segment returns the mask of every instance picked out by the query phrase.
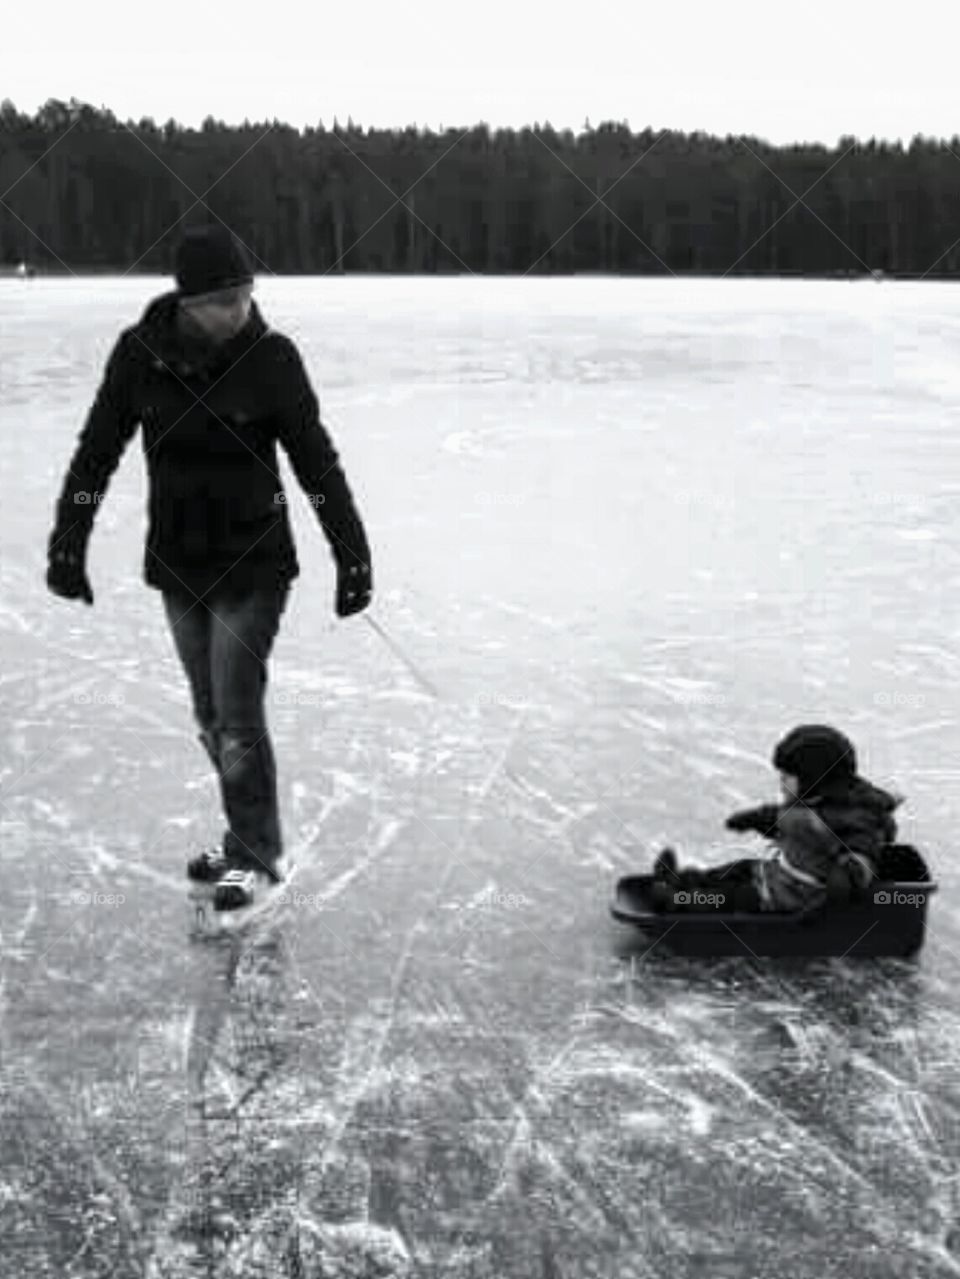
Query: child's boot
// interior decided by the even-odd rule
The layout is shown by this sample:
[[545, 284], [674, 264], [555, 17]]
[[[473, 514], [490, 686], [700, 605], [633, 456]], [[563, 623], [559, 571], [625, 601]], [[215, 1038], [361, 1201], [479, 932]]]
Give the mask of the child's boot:
[[669, 847], [664, 847], [654, 862], [653, 873], [655, 879], [675, 883], [678, 878], [678, 865], [675, 851]]
[[676, 853], [672, 848], [666, 847], [659, 854], [654, 863], [653, 870], [653, 880], [650, 891], [650, 899], [654, 909], [661, 912], [674, 909], [674, 896], [680, 885]]

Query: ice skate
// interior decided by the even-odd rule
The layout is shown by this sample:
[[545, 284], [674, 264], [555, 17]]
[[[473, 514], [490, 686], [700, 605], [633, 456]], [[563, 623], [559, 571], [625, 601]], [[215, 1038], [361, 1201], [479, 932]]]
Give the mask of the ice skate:
[[285, 889], [294, 874], [294, 865], [287, 858], [272, 866], [232, 863], [211, 886], [203, 885], [203, 901], [196, 901], [196, 929], [207, 936], [218, 936], [239, 931], [268, 916], [273, 908], [287, 900]]
[[208, 847], [188, 860], [186, 867], [191, 920], [191, 933], [197, 935], [207, 933], [215, 908], [214, 903], [218, 885], [223, 878], [238, 865], [238, 860], [233, 854], [228, 831], [224, 836], [221, 847]]

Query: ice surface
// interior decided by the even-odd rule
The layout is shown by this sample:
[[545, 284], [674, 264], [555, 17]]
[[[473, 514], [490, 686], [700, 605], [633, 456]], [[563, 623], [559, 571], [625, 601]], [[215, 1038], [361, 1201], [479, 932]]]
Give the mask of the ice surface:
[[[146, 488], [138, 440], [116, 473], [92, 543], [93, 610], [48, 597], [43, 584], [46, 539], [62, 475], [115, 334], [138, 316], [156, 280], [0, 281], [5, 532], [0, 615], [0, 833], [7, 879], [0, 900], [0, 1270], [32, 1276], [363, 1276], [923, 1279], [960, 1274], [960, 930], [951, 857], [958, 805], [958, 300], [954, 285], [604, 280], [342, 280], [257, 282], [267, 319], [300, 343], [370, 531], [378, 592], [372, 615], [440, 694], [434, 699], [363, 618], [333, 620], [330, 556], [306, 502], [291, 501], [303, 571], [277, 640], [268, 695], [288, 849], [301, 868], [290, 901], [264, 931], [223, 946], [188, 945], [183, 863], [188, 851], [220, 836], [217, 796], [158, 596], [140, 583]], [[781, 731], [807, 719], [829, 719], [853, 734], [868, 776], [905, 794], [901, 833], [927, 850], [941, 884], [920, 962], [686, 962], [644, 949], [606, 915], [612, 884], [667, 840], [708, 861], [745, 851], [721, 826], [731, 806], [774, 798], [768, 751]]]

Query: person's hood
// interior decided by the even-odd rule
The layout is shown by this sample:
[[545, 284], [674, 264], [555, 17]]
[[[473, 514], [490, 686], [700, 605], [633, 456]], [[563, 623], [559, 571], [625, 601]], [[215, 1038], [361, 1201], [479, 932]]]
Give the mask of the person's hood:
[[839, 800], [846, 806], [851, 806], [872, 811], [880, 815], [888, 815], [903, 803], [903, 797], [889, 792], [875, 785], [860, 775], [856, 775], [835, 795], [831, 792], [814, 797], [807, 801], [811, 806], [816, 806], [817, 802], [827, 805]]
[[232, 339], [218, 344], [196, 334], [181, 323], [178, 292], [174, 290], [154, 298], [145, 308], [140, 320], [132, 327], [154, 361], [167, 366], [180, 377], [198, 373], [211, 375], [230, 366], [247, 347], [259, 340], [269, 330], [255, 300], [251, 299], [250, 311], [246, 324]]

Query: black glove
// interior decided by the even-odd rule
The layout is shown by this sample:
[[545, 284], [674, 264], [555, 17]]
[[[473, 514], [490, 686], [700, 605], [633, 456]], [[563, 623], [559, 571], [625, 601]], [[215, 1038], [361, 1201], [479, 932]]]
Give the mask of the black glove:
[[779, 813], [779, 806], [774, 804], [768, 804], [749, 809], [739, 810], [727, 818], [725, 825], [728, 830], [740, 832], [753, 831], [765, 836], [771, 837], [775, 835]]
[[81, 598], [89, 605], [93, 605], [94, 597], [86, 571], [85, 552], [72, 549], [56, 548], [48, 552], [48, 563], [46, 582], [48, 589], [55, 594], [67, 599]]
[[372, 571], [369, 563], [362, 563], [357, 559], [352, 557], [352, 563], [342, 560], [337, 563], [336, 613], [340, 617], [346, 617], [359, 612], [366, 608], [370, 602], [372, 590]]

